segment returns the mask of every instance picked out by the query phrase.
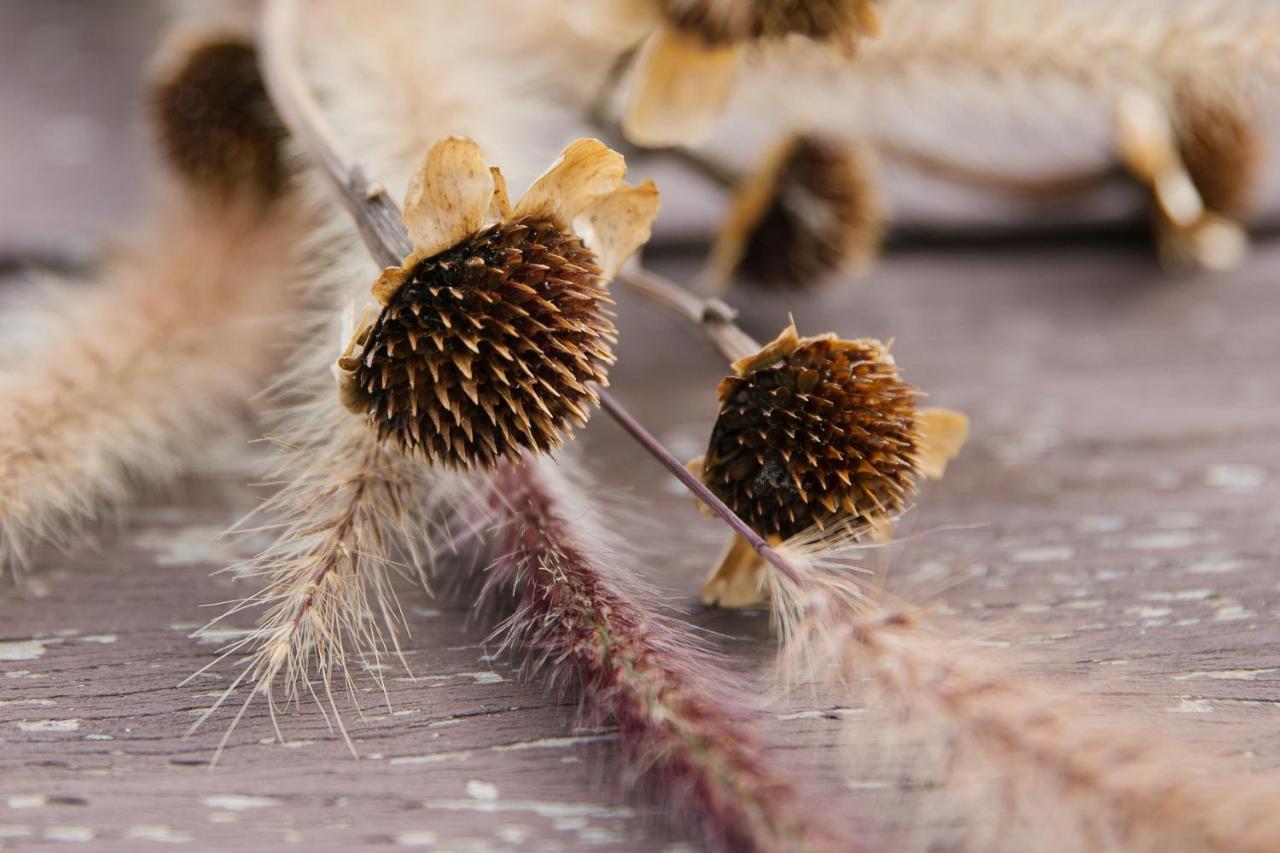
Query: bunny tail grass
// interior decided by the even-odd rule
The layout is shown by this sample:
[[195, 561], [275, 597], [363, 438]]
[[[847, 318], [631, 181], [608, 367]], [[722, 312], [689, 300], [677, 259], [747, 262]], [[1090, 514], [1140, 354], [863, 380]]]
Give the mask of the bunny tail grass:
[[118, 506], [140, 486], [163, 484], [175, 476], [212, 433], [232, 428], [246, 403], [292, 341], [280, 319], [292, 309], [290, 257], [304, 225], [290, 205], [277, 204], [267, 220], [257, 204], [206, 205], [176, 191], [164, 198], [145, 234], [107, 262], [94, 282], [51, 282], [39, 308], [5, 318], [21, 340], [8, 346], [0, 379], [0, 564], [21, 564], [41, 540], [68, 543], [80, 527]]
[[752, 704], [725, 685], [712, 660], [672, 624], [650, 612], [645, 593], [605, 552], [582, 496], [547, 463], [528, 460], [523, 467], [504, 467], [493, 477], [499, 554], [486, 579], [485, 597], [490, 600], [515, 593], [516, 609], [498, 630], [506, 647], [528, 655], [528, 665], [562, 688], [577, 688], [589, 723], [616, 725], [629, 781], [662, 797], [684, 824], [701, 832], [709, 844], [734, 851], [857, 850], [861, 845], [826, 828], [822, 809], [802, 800], [795, 787], [770, 766], [748, 722]]
[[836, 688], [856, 693], [870, 713], [865, 722], [877, 742], [929, 765], [908, 770], [938, 777], [937, 787], [958, 816], [957, 837], [918, 839], [924, 847], [935, 842], [945, 849], [1000, 851], [1040, 849], [1049, 837], [1054, 851], [1116, 850], [1185, 853], [1196, 851], [1262, 851], [1280, 849], [1280, 819], [1272, 806], [1280, 792], [1276, 778], [1218, 774], [1197, 766], [1191, 755], [1137, 720], [1127, 721], [1089, 706], [1075, 694], [1022, 677], [989, 646], [979, 646], [960, 631], [944, 631], [913, 609], [874, 608], [839, 582], [833, 586], [818, 574], [804, 591], [775, 576], [775, 599], [792, 631], [784, 636], [784, 657], [796, 655], [809, 672], [830, 674]]
[[[292, 411], [293, 425], [277, 440], [284, 452], [280, 475], [287, 483], [252, 516], [267, 518], [276, 538], [265, 550], [233, 570], [259, 582], [263, 587], [201, 630], [207, 631], [228, 616], [252, 608], [265, 608], [254, 631], [223, 648], [211, 667], [232, 656], [246, 655], [239, 675], [223, 697], [192, 728], [200, 726], [246, 681], [249, 685], [245, 706], [259, 693], [266, 699], [274, 726], [278, 707], [298, 703], [304, 693], [312, 696], [355, 753], [342, 721], [335, 694], [344, 692], [359, 709], [353, 673], [362, 667], [382, 686], [380, 661], [385, 657], [400, 657], [399, 639], [406, 628], [393, 585], [397, 573], [415, 575], [425, 584], [440, 547], [448, 538], [449, 479], [379, 441], [374, 433], [340, 407], [331, 390]], [[237, 714], [226, 733], [228, 738], [240, 718]]]

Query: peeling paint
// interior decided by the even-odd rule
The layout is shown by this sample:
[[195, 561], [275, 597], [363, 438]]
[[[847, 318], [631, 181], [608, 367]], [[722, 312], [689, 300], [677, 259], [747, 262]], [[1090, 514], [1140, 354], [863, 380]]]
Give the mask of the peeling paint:
[[250, 795], [225, 794], [203, 797], [201, 801], [206, 807], [230, 811], [242, 811], [272, 807], [282, 804], [280, 800], [270, 797]]

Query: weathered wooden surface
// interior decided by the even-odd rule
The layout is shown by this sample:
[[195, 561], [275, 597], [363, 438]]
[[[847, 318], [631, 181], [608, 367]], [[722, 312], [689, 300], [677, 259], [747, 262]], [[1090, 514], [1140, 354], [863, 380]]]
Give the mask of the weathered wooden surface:
[[[1256, 767], [1280, 764], [1273, 737], [1280, 673], [1275, 622], [1280, 536], [1280, 483], [1274, 433], [1280, 425], [1280, 344], [1273, 332], [1280, 250], [1262, 246], [1248, 269], [1217, 282], [1162, 282], [1138, 251], [1047, 248], [1017, 253], [914, 255], [889, 259], [872, 281], [800, 308], [801, 328], [838, 327], [858, 334], [897, 335], [897, 358], [937, 401], [972, 413], [975, 437], [944, 482], [929, 489], [906, 531], [967, 522], [983, 527], [930, 534], [884, 553], [897, 589], [949, 588], [934, 600], [992, 629], [1038, 659], [1046, 671], [1098, 676], [1109, 699], [1168, 718], [1198, 746]], [[608, 759], [608, 733], [575, 731], [571, 710], [485, 652], [483, 626], [468, 625], [465, 613], [406, 590], [414, 633], [406, 647], [417, 681], [393, 666], [387, 671], [391, 711], [366, 682], [364, 720], [347, 715], [360, 760], [353, 760], [314, 706], [305, 706], [283, 719], [287, 744], [274, 744], [264, 707], [251, 706], [215, 771], [206, 767], [228, 715], [183, 739], [184, 731], [226, 683], [226, 669], [179, 687], [216, 649], [187, 635], [212, 613], [206, 606], [247, 592], [228, 575], [210, 576], [228, 557], [215, 534], [253, 504], [251, 458], [230, 441], [177, 496], [140, 507], [96, 551], [44, 552], [23, 581], [0, 595], [0, 836], [6, 845], [71, 838], [138, 844], [155, 839], [186, 840], [194, 846], [260, 848], [288, 840], [334, 849], [357, 843], [435, 843], [442, 848], [576, 849], [623, 840], [633, 849], [661, 849], [672, 841], [636, 803], [619, 798]], [[646, 520], [625, 531], [645, 542], [647, 565], [677, 607], [689, 606], [702, 568], [718, 548], [719, 528], [698, 516], [662, 472], [598, 417], [583, 444], [602, 491], [645, 510]], [[717, 363], [698, 341], [623, 298], [623, 341], [615, 389], [681, 453], [694, 453], [707, 430]], [[828, 785], [850, 787], [849, 804], [875, 802], [876, 791], [832, 749], [841, 716], [784, 707], [774, 728], [778, 743]], [[698, 612], [693, 622], [735, 637], [722, 645], [740, 660], [760, 660], [772, 648], [762, 616]], [[783, 317], [782, 305], [757, 300], [749, 312], [761, 335]]]
[[[902, 533], [970, 523], [979, 527], [935, 532], [868, 557], [887, 568], [893, 589], [930, 600], [1007, 641], [1048, 677], [1092, 678], [1104, 701], [1141, 711], [1197, 748], [1250, 769], [1280, 766], [1274, 734], [1280, 696], [1277, 603], [1280, 598], [1280, 425], [1279, 246], [1260, 246], [1243, 271], [1209, 281], [1165, 281], [1151, 264], [1145, 247], [1074, 245], [909, 253], [889, 258], [868, 282], [814, 300], [786, 301], [735, 293], [755, 334], [771, 336], [793, 307], [802, 330], [896, 337], [895, 353], [909, 376], [943, 404], [970, 412], [975, 436], [944, 482], [930, 486]], [[483, 642], [489, 626], [469, 621], [463, 607], [404, 588], [413, 634], [404, 647], [416, 681], [388, 661], [388, 704], [368, 680], [360, 681], [364, 718], [342, 705], [360, 760], [354, 760], [315, 706], [305, 705], [281, 719], [286, 743], [278, 744], [263, 706], [251, 706], [214, 771], [207, 765], [231, 715], [225, 712], [187, 738], [183, 734], [227, 684], [228, 667], [179, 685], [213, 658], [217, 645], [192, 639], [189, 633], [249, 587], [222, 573], [232, 547], [214, 536], [258, 501], [261, 454], [230, 435], [176, 493], [143, 502], [93, 548], [43, 552], [20, 581], [0, 580], [0, 850], [75, 840], [123, 850], [181, 841], [188, 849], [267, 849], [291, 842], [335, 851], [358, 845], [434, 845], [436, 849], [680, 849], [644, 801], [622, 797], [609, 756], [609, 733], [575, 729], [572, 706], [525, 682]], [[625, 526], [654, 581], [744, 669], [756, 670], [773, 650], [762, 615], [699, 611], [692, 603], [703, 571], [720, 546], [721, 528], [698, 515], [673, 481], [599, 416], [580, 444], [601, 496], [628, 508]], [[700, 453], [710, 424], [718, 362], [693, 336], [624, 296], [615, 391], [682, 457]], [[920, 818], [890, 781], [845, 762], [834, 747], [846, 710], [798, 700], [777, 706], [771, 732], [779, 751], [855, 810], [874, 810], [884, 826]], [[44, 219], [4, 217], [4, 246], [60, 245], [102, 225], [102, 211], [78, 211], [70, 187], [43, 200]], [[680, 275], [693, 271], [692, 260], [667, 256], [659, 264]], [[11, 112], [41, 109], [3, 88]], [[229, 623], [226, 637], [252, 624], [247, 614]], [[113, 200], [118, 187], [107, 181], [93, 197]], [[5, 152], [27, 151], [26, 141], [6, 138]]]

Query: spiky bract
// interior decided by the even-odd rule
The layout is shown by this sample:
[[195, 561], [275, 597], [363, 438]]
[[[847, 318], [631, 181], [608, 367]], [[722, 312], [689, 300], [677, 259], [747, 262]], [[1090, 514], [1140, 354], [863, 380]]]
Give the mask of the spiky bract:
[[597, 397], [590, 383], [605, 384], [616, 335], [595, 255], [577, 238], [544, 221], [518, 220], [493, 226], [461, 244], [420, 263], [387, 304], [369, 334], [356, 374], [357, 385], [368, 398], [368, 417], [381, 435], [444, 465], [492, 467], [501, 458], [515, 459], [522, 448], [543, 452], [559, 447], [569, 424], [584, 425]]

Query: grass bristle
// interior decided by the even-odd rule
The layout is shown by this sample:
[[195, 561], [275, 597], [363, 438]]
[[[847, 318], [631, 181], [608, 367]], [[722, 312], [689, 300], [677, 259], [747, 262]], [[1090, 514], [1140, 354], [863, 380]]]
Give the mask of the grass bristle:
[[801, 799], [795, 787], [770, 764], [749, 724], [753, 705], [739, 692], [729, 688], [713, 662], [681, 629], [654, 613], [646, 595], [599, 542], [590, 510], [548, 463], [529, 461], [525, 467], [503, 467], [493, 479], [498, 557], [488, 572], [486, 598], [515, 595], [515, 610], [498, 631], [507, 648], [527, 656], [528, 667], [558, 687], [578, 693], [588, 724], [616, 726], [628, 778], [662, 798], [670, 809], [717, 848], [736, 851], [857, 850], [860, 844], [834, 833], [822, 809]]

